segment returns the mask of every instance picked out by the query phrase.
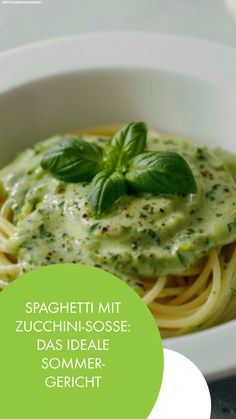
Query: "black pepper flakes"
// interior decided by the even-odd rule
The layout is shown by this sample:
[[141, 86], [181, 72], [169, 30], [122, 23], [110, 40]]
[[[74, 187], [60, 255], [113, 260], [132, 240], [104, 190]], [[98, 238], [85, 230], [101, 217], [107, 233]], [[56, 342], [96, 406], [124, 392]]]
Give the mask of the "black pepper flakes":
[[137, 250], [138, 246], [138, 245], [137, 241], [133, 241], [135, 242], [132, 242], [131, 246], [132, 250]]

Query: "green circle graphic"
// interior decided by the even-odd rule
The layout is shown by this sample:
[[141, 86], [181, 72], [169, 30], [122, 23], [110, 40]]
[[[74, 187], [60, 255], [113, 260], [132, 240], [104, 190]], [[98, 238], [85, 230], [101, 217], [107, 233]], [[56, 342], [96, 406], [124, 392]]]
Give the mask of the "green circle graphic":
[[1, 358], [0, 373], [1, 415], [7, 418], [17, 417], [27, 419], [60, 419], [68, 417], [109, 419], [124, 418], [146, 419], [154, 406], [160, 389], [163, 371], [163, 349], [158, 329], [152, 315], [135, 291], [122, 281], [111, 274], [99, 269], [83, 265], [59, 264], [38, 269], [24, 275], [0, 294], [0, 354]]

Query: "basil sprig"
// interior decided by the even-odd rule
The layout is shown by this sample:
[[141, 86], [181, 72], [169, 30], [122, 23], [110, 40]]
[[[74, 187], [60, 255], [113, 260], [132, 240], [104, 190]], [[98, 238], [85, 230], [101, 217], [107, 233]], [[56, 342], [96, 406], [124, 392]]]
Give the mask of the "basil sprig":
[[153, 194], [171, 194], [175, 193], [180, 194], [185, 194], [196, 193], [196, 184], [191, 170], [189, 166], [182, 156], [175, 152], [147, 152], [139, 155], [135, 158], [133, 160], [129, 170], [126, 175], [126, 179], [133, 190], [137, 192], [147, 192]]
[[43, 157], [41, 164], [42, 168], [61, 180], [67, 182], [88, 182], [92, 180], [88, 201], [93, 214], [97, 218], [101, 217], [113, 204], [128, 191], [143, 192], [154, 194], [187, 194], [196, 193], [197, 187], [192, 171], [185, 159], [176, 152], [145, 152], [147, 133], [147, 125], [141, 122], [132, 122], [121, 129], [108, 143], [104, 150], [96, 144], [90, 143], [78, 137], [72, 136], [66, 136], [50, 147]]
[[135, 123], [131, 123], [127, 125], [117, 132], [115, 136], [112, 138], [107, 147], [106, 160], [108, 167], [112, 167], [113, 170], [117, 170], [123, 172], [125, 172], [129, 166], [132, 159], [133, 158], [143, 152], [146, 146], [147, 130], [147, 126], [142, 122]]
[[43, 157], [41, 164], [43, 169], [52, 173], [57, 178], [62, 181], [74, 183], [74, 182], [91, 181], [95, 174], [101, 170], [103, 165], [103, 152], [102, 148], [95, 144], [89, 143], [80, 138], [71, 136], [65, 136], [58, 142], [52, 145]]
[[94, 178], [91, 185], [91, 190], [90, 194], [88, 198], [88, 202], [93, 212], [98, 219], [101, 215], [105, 212], [122, 196], [125, 194], [127, 189], [125, 177], [117, 171], [110, 173], [105, 172], [107, 171], [100, 171]]

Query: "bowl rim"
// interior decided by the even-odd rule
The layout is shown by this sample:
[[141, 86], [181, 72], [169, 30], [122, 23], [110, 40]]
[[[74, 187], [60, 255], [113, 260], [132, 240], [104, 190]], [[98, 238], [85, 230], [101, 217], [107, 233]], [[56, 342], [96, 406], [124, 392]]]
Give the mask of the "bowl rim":
[[[0, 54], [0, 68], [1, 75], [0, 96], [15, 88], [43, 79], [80, 71], [118, 69], [147, 69], [158, 70], [175, 73], [184, 76], [189, 76], [223, 85], [236, 91], [236, 48], [200, 39], [182, 36], [138, 32], [126, 33], [113, 32], [111, 33], [96, 33], [57, 38], [26, 45]], [[183, 336], [168, 339], [163, 341], [166, 348], [175, 350], [185, 355], [197, 364], [205, 376], [210, 380], [221, 378], [236, 373], [236, 358], [231, 350], [233, 339], [236, 345], [236, 319], [225, 324], [214, 327], [210, 329]], [[210, 363], [204, 357], [204, 351], [209, 352], [209, 345], [215, 354]], [[9, 71], [9, 68], [16, 68], [18, 71]]]
[[[104, 68], [143, 68], [162, 69], [209, 80], [236, 88], [235, 72], [236, 68], [236, 49], [230, 46], [197, 38], [176, 35], [134, 32], [105, 32], [98, 33], [75, 35], [51, 39], [29, 44], [0, 53], [0, 66], [1, 78], [0, 93], [15, 87], [38, 79], [81, 70]], [[9, 71], [9, 67], [14, 69], [17, 64], [17, 72]], [[79, 49], [80, 54], [71, 53]], [[187, 58], [191, 56], [191, 60]]]

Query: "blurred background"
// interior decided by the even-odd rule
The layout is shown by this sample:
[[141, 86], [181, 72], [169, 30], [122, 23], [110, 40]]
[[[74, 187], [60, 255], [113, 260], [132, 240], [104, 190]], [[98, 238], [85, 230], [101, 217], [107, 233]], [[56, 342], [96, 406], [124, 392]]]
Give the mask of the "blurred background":
[[[211, 41], [223, 43], [236, 48], [236, 0], [100, 0], [0, 0], [0, 52], [28, 43], [56, 37], [81, 33], [115, 31], [143, 31], [184, 35], [206, 39]], [[236, 418], [236, 378], [229, 379], [210, 384], [213, 408], [212, 419]]]
[[25, 0], [13, 1], [0, 0], [0, 51], [5, 50], [23, 44], [53, 37], [68, 35], [84, 32], [132, 30], [138, 30], [187, 35], [204, 38], [214, 41], [223, 42], [236, 47], [236, 0], [105, 0]]

